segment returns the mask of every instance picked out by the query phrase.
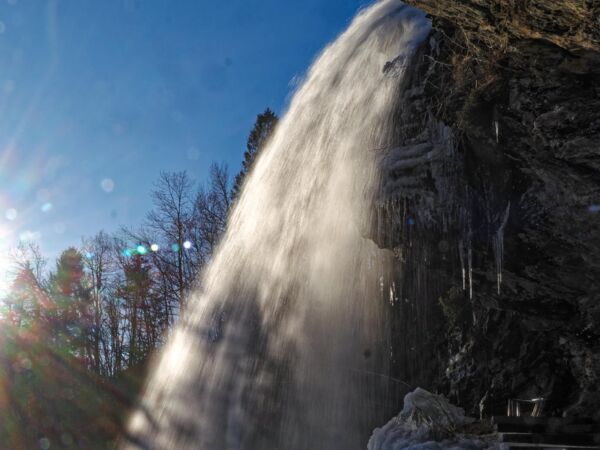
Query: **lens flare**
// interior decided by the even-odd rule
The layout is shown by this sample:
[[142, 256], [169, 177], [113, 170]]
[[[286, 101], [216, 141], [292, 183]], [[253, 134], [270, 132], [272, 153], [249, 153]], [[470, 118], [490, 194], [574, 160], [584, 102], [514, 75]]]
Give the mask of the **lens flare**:
[[[6, 293], [10, 288], [11, 280], [9, 275], [11, 267], [10, 261], [8, 256], [8, 252], [4, 251], [0, 251], [0, 295]], [[4, 239], [3, 237], [5, 230], [0, 227], [0, 238]]]
[[37, 231], [26, 230], [21, 233], [20, 233], [19, 237], [20, 241], [24, 242], [28, 242], [38, 240], [41, 238], [41, 232]]
[[109, 178], [106, 178], [101, 181], [100, 185], [103, 191], [107, 192], [105, 193], [110, 193], [114, 190], [115, 184], [113, 180]]
[[10, 208], [6, 210], [5, 215], [6, 219], [12, 221], [13, 221], [17, 218], [18, 214], [17, 210], [14, 208]]

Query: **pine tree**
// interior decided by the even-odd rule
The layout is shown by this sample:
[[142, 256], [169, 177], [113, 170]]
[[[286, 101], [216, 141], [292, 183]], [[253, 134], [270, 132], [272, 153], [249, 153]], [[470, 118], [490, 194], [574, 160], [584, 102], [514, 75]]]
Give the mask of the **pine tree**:
[[242, 188], [245, 178], [250, 171], [255, 160], [260, 152], [265, 146], [272, 134], [279, 120], [276, 114], [268, 107], [264, 112], [258, 115], [254, 126], [248, 137], [247, 148], [244, 154], [244, 159], [242, 164], [242, 168], [235, 178], [232, 194], [233, 198], [237, 198]]
[[91, 321], [91, 305], [90, 290], [84, 275], [83, 257], [77, 249], [69, 248], [62, 253], [56, 264], [56, 271], [51, 277], [51, 290], [56, 309], [54, 328], [58, 345], [63, 346], [62, 350], [66, 351], [89, 364], [90, 356], [89, 338]]

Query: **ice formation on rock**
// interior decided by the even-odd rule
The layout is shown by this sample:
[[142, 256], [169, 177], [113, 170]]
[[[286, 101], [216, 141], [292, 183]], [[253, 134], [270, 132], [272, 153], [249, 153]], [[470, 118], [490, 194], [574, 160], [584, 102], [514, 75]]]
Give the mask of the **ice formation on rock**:
[[451, 404], [442, 396], [431, 393], [420, 387], [405, 396], [403, 410], [382, 427], [375, 429], [368, 444], [367, 450], [503, 450], [502, 444], [497, 442], [495, 435], [478, 435], [465, 432], [465, 426], [474, 423], [474, 419], [465, 417], [464, 410]]

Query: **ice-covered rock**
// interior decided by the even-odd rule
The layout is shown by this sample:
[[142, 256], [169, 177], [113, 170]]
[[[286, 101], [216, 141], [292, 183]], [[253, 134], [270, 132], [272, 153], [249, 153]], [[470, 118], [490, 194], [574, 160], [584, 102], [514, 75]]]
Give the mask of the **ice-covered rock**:
[[495, 434], [474, 434], [466, 432], [465, 427], [475, 420], [464, 416], [464, 410], [451, 404], [442, 396], [430, 393], [420, 387], [405, 396], [403, 410], [383, 427], [375, 429], [368, 443], [368, 450], [457, 450], [461, 449], [474, 450], [503, 450], [502, 444], [498, 443]]

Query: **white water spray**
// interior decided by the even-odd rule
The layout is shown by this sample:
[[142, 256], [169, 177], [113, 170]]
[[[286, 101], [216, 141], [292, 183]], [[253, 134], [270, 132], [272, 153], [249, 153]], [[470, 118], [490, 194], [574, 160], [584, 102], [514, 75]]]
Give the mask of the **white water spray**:
[[[257, 161], [234, 210], [223, 242], [201, 279], [199, 291], [190, 296], [187, 310], [154, 369], [140, 406], [131, 419], [126, 447], [160, 449], [307, 449], [348, 450], [365, 448], [370, 431], [387, 417], [396, 406], [390, 404], [386, 371], [389, 349], [383, 312], [386, 300], [380, 295], [379, 282], [393, 256], [361, 235], [371, 222], [371, 205], [378, 178], [375, 149], [392, 145], [392, 114], [404, 72], [404, 64], [431, 29], [424, 14], [395, 0], [385, 0], [360, 13], [348, 29], [317, 58], [270, 142]], [[382, 70], [391, 59], [396, 61], [394, 71]]]

